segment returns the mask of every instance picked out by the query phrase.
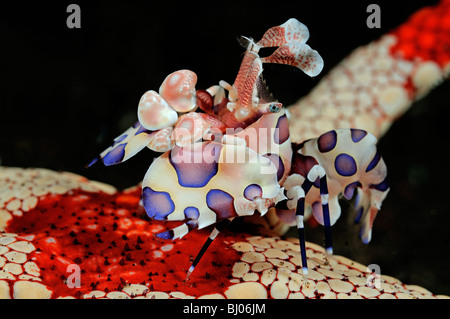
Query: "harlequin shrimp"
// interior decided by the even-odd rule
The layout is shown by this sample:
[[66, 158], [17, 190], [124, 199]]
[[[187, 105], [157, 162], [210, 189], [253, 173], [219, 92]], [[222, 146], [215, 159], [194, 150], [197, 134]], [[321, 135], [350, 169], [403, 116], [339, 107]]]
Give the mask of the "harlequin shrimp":
[[[310, 36], [307, 27], [295, 19], [290, 19], [286, 23], [269, 29], [258, 42], [246, 37], [247, 48], [233, 86], [223, 81], [205, 90], [195, 90], [197, 77], [193, 71], [181, 70], [170, 74], [163, 82], [158, 92], [151, 90], [143, 95], [138, 106], [138, 122], [115, 140], [113, 145], [91, 162], [89, 166], [101, 159], [105, 165], [118, 164], [130, 158], [145, 147], [164, 153], [153, 161], [144, 177], [142, 185], [142, 204], [150, 218], [157, 220], [182, 221], [182, 225], [156, 235], [162, 239], [179, 239], [194, 230], [214, 225], [212, 232], [188, 270], [186, 280], [190, 276], [203, 255], [217, 235], [236, 217], [252, 215], [257, 211], [263, 216], [271, 209], [278, 209], [280, 214], [297, 222], [304, 274], [307, 269], [303, 219], [305, 208], [312, 208], [314, 217], [325, 227], [325, 244], [328, 253], [332, 253], [331, 227], [340, 215], [339, 197], [351, 198], [356, 188], [359, 196], [357, 205], [358, 219], [364, 221], [362, 236], [364, 243], [369, 241], [373, 221], [389, 188], [386, 181], [386, 166], [376, 149], [376, 139], [372, 134], [356, 129], [334, 130], [300, 144], [292, 144], [290, 139], [288, 113], [280, 102], [276, 101], [268, 91], [262, 77], [264, 63], [287, 64], [298, 68], [311, 77], [321, 73], [323, 61], [319, 54], [305, 43]], [[268, 57], [259, 57], [260, 48], [275, 47], [275, 51]]]
[[[325, 245], [327, 253], [332, 254], [331, 226], [336, 222], [340, 215], [341, 209], [338, 201], [341, 195], [348, 200], [352, 200], [356, 188], [357, 192], [355, 207], [357, 215], [354, 223], [358, 223], [363, 219], [360, 235], [362, 241], [366, 244], [370, 242], [373, 222], [389, 190], [387, 179], [387, 168], [376, 147], [376, 138], [371, 134], [361, 129], [338, 129], [326, 133], [317, 138], [311, 139], [299, 144], [293, 143], [294, 155], [292, 161], [291, 173], [284, 183], [289, 199], [286, 204], [287, 209], [295, 209], [295, 216], [301, 248], [301, 251], [305, 250], [304, 230], [303, 221], [306, 207], [312, 209], [314, 218], [325, 227]], [[279, 203], [277, 215], [289, 224], [289, 214], [282, 209]], [[306, 260], [306, 255], [302, 254], [303, 273], [307, 273]]]

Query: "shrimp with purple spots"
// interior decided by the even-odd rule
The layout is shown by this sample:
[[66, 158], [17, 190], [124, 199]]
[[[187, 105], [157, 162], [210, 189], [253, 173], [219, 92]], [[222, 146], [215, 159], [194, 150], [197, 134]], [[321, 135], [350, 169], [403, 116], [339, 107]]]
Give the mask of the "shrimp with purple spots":
[[[325, 133], [318, 138], [311, 139], [299, 144], [293, 144], [294, 150], [291, 173], [284, 183], [288, 199], [286, 205], [291, 211], [295, 209], [295, 214], [300, 240], [304, 242], [303, 220], [306, 209], [312, 210], [313, 217], [325, 227], [325, 243], [327, 252], [332, 254], [331, 226], [335, 224], [341, 213], [339, 202], [341, 196], [348, 200], [353, 198], [355, 190], [357, 190], [355, 223], [363, 220], [360, 234], [361, 240], [365, 243], [370, 242], [373, 222], [389, 189], [387, 181], [387, 167], [377, 150], [376, 145], [377, 139], [370, 133], [357, 129], [340, 129]], [[307, 272], [306, 256], [302, 255], [304, 272]]]
[[[311, 77], [322, 72], [323, 61], [319, 54], [305, 43], [310, 36], [307, 27], [295, 19], [289, 19], [286, 23], [269, 29], [258, 43], [246, 37], [247, 49], [233, 86], [223, 81], [205, 90], [196, 90], [197, 75], [189, 70], [174, 71], [163, 82], [158, 92], [150, 90], [143, 95], [138, 106], [138, 122], [115, 140], [114, 144], [99, 155], [90, 165], [101, 159], [106, 166], [124, 162], [146, 147], [161, 153], [151, 164], [142, 183], [142, 203], [149, 217], [156, 220], [177, 221], [183, 224], [156, 235], [163, 240], [173, 240], [181, 238], [192, 231], [210, 226], [214, 228], [188, 270], [186, 280], [190, 276], [213, 240], [234, 218], [252, 215], [258, 211], [261, 216], [276, 210], [281, 219], [288, 218], [297, 221], [303, 270], [307, 274], [306, 254], [303, 222], [306, 209], [311, 209], [315, 218], [324, 226], [327, 252], [332, 253], [331, 227], [341, 214], [338, 199], [341, 194], [348, 199], [352, 198], [354, 191], [358, 191], [357, 220], [363, 220], [362, 241], [370, 241], [372, 223], [388, 191], [385, 164], [376, 149], [376, 139], [372, 134], [356, 129], [335, 130], [299, 144], [291, 143], [288, 112], [269, 92], [262, 78], [263, 64], [274, 63], [290, 65], [298, 68]], [[267, 57], [260, 56], [260, 48], [278, 47]]]

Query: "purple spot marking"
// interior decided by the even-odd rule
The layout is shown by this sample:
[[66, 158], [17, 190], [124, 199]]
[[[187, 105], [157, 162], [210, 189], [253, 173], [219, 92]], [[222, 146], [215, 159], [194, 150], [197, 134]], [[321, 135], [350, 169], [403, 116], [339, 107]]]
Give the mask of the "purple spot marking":
[[103, 163], [107, 166], [114, 165], [119, 163], [123, 160], [125, 153], [125, 148], [127, 144], [128, 143], [125, 143], [118, 145], [115, 147], [105, 155], [103, 159]]
[[140, 126], [134, 135], [135, 135], [135, 136], [140, 134], [143, 133], [149, 134], [155, 131], [151, 131], [147, 129], [142, 126]]
[[92, 160], [87, 166], [89, 168], [95, 164], [96, 162], [97, 164], [97, 161], [101, 158], [98, 156]]
[[148, 216], [156, 220], [165, 220], [167, 216], [171, 214], [175, 210], [175, 206], [168, 192], [160, 192], [152, 190], [150, 187], [145, 187], [142, 194], [144, 207], [146, 211]]
[[190, 206], [190, 207], [185, 208], [184, 213], [185, 217], [188, 219], [195, 219], [195, 220], [199, 218], [199, 212], [198, 208]]
[[173, 230], [169, 230], [161, 233], [156, 234], [156, 238], [157, 237], [161, 239], [173, 239], [174, 235], [174, 234]]
[[281, 180], [283, 176], [285, 171], [285, 167], [283, 162], [281, 158], [276, 154], [270, 153], [268, 153], [264, 155], [263, 156], [271, 160], [274, 164], [277, 170], [277, 180], [279, 181]]
[[334, 149], [337, 143], [337, 135], [336, 131], [332, 131], [325, 133], [319, 137], [317, 142], [319, 150], [321, 153], [325, 153], [330, 151]]
[[346, 199], [349, 200], [353, 197], [355, 188], [362, 185], [357, 181], [350, 184], [345, 187], [344, 194], [343, 194]]
[[361, 228], [360, 227], [359, 237], [361, 240], [363, 244], [368, 244], [370, 242], [369, 238], [365, 237], [363, 237], [364, 231], [365, 233], [367, 226], [368, 228], [367, 224], [363, 224]]
[[334, 165], [336, 170], [339, 175], [344, 176], [350, 176], [354, 175], [357, 171], [357, 165], [354, 159], [350, 155], [346, 154], [341, 154], [336, 157]]
[[360, 207], [357, 212], [356, 215], [354, 222], [356, 224], [358, 224], [360, 221], [363, 214], [364, 208], [362, 207]]
[[275, 143], [280, 144], [278, 145], [282, 144], [289, 139], [289, 125], [288, 120], [286, 115], [282, 115], [278, 120], [275, 131], [274, 135], [274, 139]]
[[255, 184], [250, 184], [252, 185], [247, 186], [245, 190], [244, 191], [244, 197], [249, 200], [252, 201], [257, 197], [261, 197], [262, 195], [262, 189], [259, 185]]
[[389, 184], [387, 178], [387, 176], [381, 183], [374, 185], [375, 184], [370, 185], [371, 190], [372, 189], [375, 189], [383, 192], [387, 190], [389, 188]]
[[117, 145], [118, 144], [127, 138], [128, 135], [126, 134], [124, 134], [120, 136], [115, 139], [114, 142], [113, 146]]
[[360, 141], [367, 135], [367, 132], [363, 130], [357, 129], [351, 129], [351, 136], [354, 143], [358, 143]]
[[218, 173], [218, 162], [222, 145], [217, 143], [204, 143], [201, 147], [197, 147], [193, 150], [188, 148], [175, 147], [170, 154], [169, 159], [177, 174], [179, 184], [184, 187], [200, 188], [206, 186], [211, 179]]
[[234, 201], [233, 197], [229, 194], [221, 190], [215, 189], [211, 189], [208, 193], [206, 197], [207, 206], [213, 211], [217, 214], [217, 220], [221, 220], [237, 216], [234, 206]]
[[374, 157], [367, 167], [365, 171], [366, 172], [368, 172], [375, 168], [379, 161], [380, 161], [381, 157], [378, 151], [377, 151]]

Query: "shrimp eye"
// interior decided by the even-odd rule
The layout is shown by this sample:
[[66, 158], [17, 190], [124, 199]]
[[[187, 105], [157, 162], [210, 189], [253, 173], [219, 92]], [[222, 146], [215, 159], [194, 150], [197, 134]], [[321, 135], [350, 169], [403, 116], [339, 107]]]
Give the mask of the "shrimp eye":
[[272, 113], [278, 113], [281, 109], [281, 104], [279, 103], [271, 103], [268, 107], [268, 111]]

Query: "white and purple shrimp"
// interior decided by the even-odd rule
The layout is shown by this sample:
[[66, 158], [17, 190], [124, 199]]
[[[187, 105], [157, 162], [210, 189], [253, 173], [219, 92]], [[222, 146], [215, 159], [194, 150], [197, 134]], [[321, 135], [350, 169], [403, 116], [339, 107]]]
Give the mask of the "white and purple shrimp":
[[[371, 134], [356, 128], [334, 130], [299, 144], [291, 144], [289, 128], [289, 114], [285, 108], [269, 94], [261, 76], [264, 63], [286, 64], [297, 67], [310, 76], [316, 76], [323, 69], [323, 59], [305, 43], [310, 36], [307, 27], [295, 19], [289, 19], [286, 23], [268, 30], [258, 42], [246, 38], [248, 46], [233, 86], [223, 81], [205, 90], [196, 90], [197, 75], [189, 70], [176, 71], [165, 79], [158, 92], [152, 90], [145, 93], [139, 102], [137, 123], [116, 139], [114, 145], [104, 151], [90, 165], [101, 159], [105, 165], [119, 164], [146, 147], [163, 153], [150, 165], [142, 184], [142, 203], [149, 217], [156, 220], [183, 221], [182, 225], [157, 235], [162, 239], [179, 239], [194, 230], [216, 225], [187, 272], [188, 278], [213, 240], [227, 224], [237, 217], [252, 215], [257, 211], [263, 216], [273, 207], [281, 218], [297, 222], [303, 270], [306, 275], [307, 269], [303, 219], [305, 209], [312, 209], [314, 217], [325, 226], [325, 244], [328, 253], [332, 253], [331, 228], [340, 215], [339, 197], [351, 198], [356, 188], [358, 193], [357, 218], [364, 220], [361, 236], [363, 242], [370, 242], [373, 221], [389, 189], [386, 180], [386, 166], [376, 148], [376, 138]], [[259, 50], [266, 47], [278, 47], [269, 57], [259, 57]]]
[[[325, 227], [325, 245], [327, 253], [332, 254], [331, 228], [340, 216], [341, 210], [339, 203], [340, 195], [350, 201], [353, 197], [356, 188], [357, 192], [355, 223], [363, 222], [360, 233], [361, 240], [366, 244], [370, 242], [373, 222], [389, 190], [387, 179], [387, 168], [376, 147], [376, 138], [371, 134], [363, 130], [355, 129], [339, 129], [325, 133], [318, 138], [311, 139], [299, 144], [293, 144], [294, 153], [292, 161], [291, 173], [284, 183], [288, 200], [285, 208], [291, 211], [295, 209], [295, 220], [297, 224], [300, 243], [304, 252], [304, 220], [305, 208], [311, 209], [315, 219]], [[280, 203], [277, 214], [282, 220], [289, 222], [289, 218], [293, 219], [289, 213], [283, 210]], [[306, 255], [302, 253], [303, 270], [307, 273], [306, 260]]]

